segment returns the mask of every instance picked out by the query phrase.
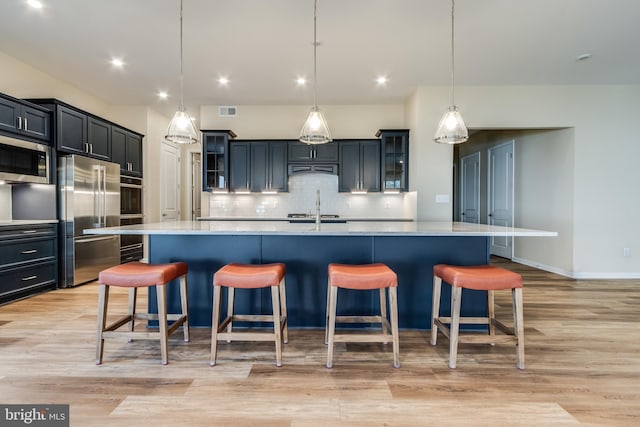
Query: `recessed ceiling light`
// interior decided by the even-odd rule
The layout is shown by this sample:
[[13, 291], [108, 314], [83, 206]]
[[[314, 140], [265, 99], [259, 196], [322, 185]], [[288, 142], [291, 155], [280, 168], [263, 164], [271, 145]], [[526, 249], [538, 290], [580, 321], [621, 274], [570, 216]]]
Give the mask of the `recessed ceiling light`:
[[157, 94], [160, 99], [166, 99], [170, 96], [169, 95], [166, 91], [159, 91], [158, 94]]
[[590, 59], [592, 56], [593, 55], [589, 53], [585, 53], [580, 55], [575, 59], [578, 61], [584, 61]]
[[124, 64], [123, 60], [119, 58], [112, 58], [111, 61], [110, 60], [112, 66], [116, 68], [123, 68]]
[[43, 3], [37, 0], [27, 0], [26, 3], [31, 7], [35, 9], [42, 9], [44, 5], [43, 4]]
[[223, 76], [218, 78], [218, 83], [222, 86], [227, 86], [229, 82], [229, 79], [226, 77]]
[[381, 86], [386, 85], [386, 84], [388, 81], [388, 80], [386, 76], [378, 76], [376, 79], [376, 83]]
[[296, 80], [296, 84], [299, 86], [305, 86], [307, 82], [306, 78], [304, 77], [298, 77]]

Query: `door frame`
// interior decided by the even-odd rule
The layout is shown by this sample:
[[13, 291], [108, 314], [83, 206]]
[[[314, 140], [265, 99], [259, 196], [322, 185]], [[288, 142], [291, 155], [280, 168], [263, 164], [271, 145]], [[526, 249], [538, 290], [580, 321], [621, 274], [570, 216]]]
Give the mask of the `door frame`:
[[[161, 168], [164, 163], [165, 147], [167, 147], [176, 150], [176, 157], [178, 162], [177, 169], [175, 186], [177, 207], [177, 214], [175, 221], [179, 221], [182, 215], [181, 208], [181, 151], [179, 146], [170, 143], [166, 141], [162, 141], [160, 147], [161, 151], [160, 156], [160, 162]], [[164, 216], [165, 198], [167, 190], [165, 186], [166, 181], [163, 177], [167, 175], [161, 170], [160, 189], [160, 222], [170, 221], [174, 221], [173, 219], [169, 220]]]

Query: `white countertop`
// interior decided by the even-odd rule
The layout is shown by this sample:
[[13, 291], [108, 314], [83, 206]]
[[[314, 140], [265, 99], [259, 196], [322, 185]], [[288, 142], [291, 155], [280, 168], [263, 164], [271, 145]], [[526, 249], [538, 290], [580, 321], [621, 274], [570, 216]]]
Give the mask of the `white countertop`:
[[172, 222], [153, 223], [84, 230], [84, 234], [157, 235], [305, 235], [336, 236], [353, 235], [376, 236], [514, 236], [547, 237], [556, 236], [558, 232], [455, 222], [367, 222], [323, 223], [318, 231], [313, 223], [292, 223], [280, 221], [178, 221]]
[[27, 225], [50, 224], [54, 224], [58, 223], [58, 220], [13, 220], [9, 221], [0, 221], [0, 227], [7, 226], [21, 226]]
[[[315, 217], [311, 216], [304, 218], [274, 217], [261, 217], [257, 216], [251, 217], [241, 217], [219, 216], [217, 217], [202, 217], [196, 218], [200, 221], [293, 221], [308, 220], [313, 221]], [[341, 221], [364, 222], [411, 222], [415, 220], [411, 218], [370, 218], [348, 217], [327, 217], [322, 219], [329, 222], [334, 221]]]

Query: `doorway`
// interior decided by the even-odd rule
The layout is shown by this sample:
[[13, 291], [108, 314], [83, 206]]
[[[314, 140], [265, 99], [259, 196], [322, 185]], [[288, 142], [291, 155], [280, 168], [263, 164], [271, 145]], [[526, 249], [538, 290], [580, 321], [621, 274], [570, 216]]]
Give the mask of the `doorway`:
[[480, 223], [480, 217], [480, 151], [464, 157], [460, 160], [460, 169], [461, 173], [460, 178], [460, 218], [462, 222], [475, 223]]
[[161, 155], [160, 161], [161, 167], [160, 192], [161, 214], [161, 221], [176, 221], [180, 219], [180, 153], [178, 147], [172, 145], [162, 141], [161, 146]]
[[[489, 148], [488, 153], [488, 224], [509, 227], [513, 227], [514, 210], [513, 206], [514, 196], [514, 140]], [[513, 250], [512, 237], [502, 236], [491, 237], [490, 248], [490, 253], [505, 258], [512, 259], [513, 255]]]
[[202, 184], [201, 153], [193, 151], [190, 154], [190, 163], [189, 167], [190, 173], [188, 176], [190, 180], [190, 186], [189, 211], [191, 214], [191, 220], [195, 220], [201, 216], [201, 202]]

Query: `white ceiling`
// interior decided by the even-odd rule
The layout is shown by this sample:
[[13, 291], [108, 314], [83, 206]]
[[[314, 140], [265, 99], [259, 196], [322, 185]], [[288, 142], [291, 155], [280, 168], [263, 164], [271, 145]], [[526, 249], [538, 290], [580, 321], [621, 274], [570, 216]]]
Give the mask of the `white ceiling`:
[[[27, 7], [24, 0], [0, 0], [0, 51], [114, 104], [148, 105], [171, 114], [179, 100], [179, 0], [41, 0], [46, 6], [40, 12]], [[457, 0], [456, 5], [456, 85], [640, 84], [640, 0]], [[184, 0], [184, 65], [185, 105], [312, 104], [312, 87], [296, 88], [295, 79], [299, 74], [312, 78], [313, 52], [313, 0]], [[318, 104], [400, 103], [420, 85], [450, 85], [450, 2], [446, 0], [318, 0]], [[124, 58], [124, 70], [113, 70], [107, 61], [113, 56]], [[390, 78], [386, 87], [376, 87], [375, 78], [382, 73]], [[162, 88], [171, 94], [169, 101], [160, 101], [156, 95]], [[219, 75], [230, 78], [229, 87], [220, 87], [217, 82]], [[582, 53], [592, 53], [592, 59], [580, 62], [575, 58]]]

